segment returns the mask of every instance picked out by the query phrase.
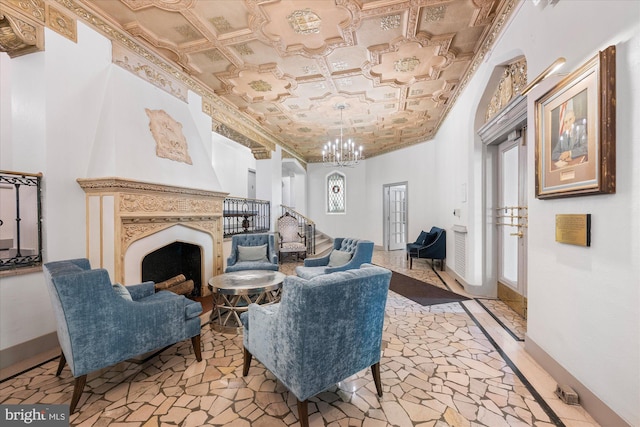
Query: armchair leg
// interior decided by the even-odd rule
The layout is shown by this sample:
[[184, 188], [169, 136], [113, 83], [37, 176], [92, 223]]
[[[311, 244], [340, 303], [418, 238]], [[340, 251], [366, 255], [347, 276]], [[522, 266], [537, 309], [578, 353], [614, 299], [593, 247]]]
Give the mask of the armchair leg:
[[244, 348], [243, 369], [243, 376], [247, 375], [249, 370], [252, 358], [252, 354], [246, 348]]
[[61, 373], [66, 363], [66, 359], [63, 352], [61, 352], [61, 355], [59, 360], [59, 364], [56, 372], [56, 376], [59, 376]]
[[74, 389], [72, 399], [70, 405], [70, 413], [74, 412], [78, 403], [83, 392], [84, 387], [86, 383], [87, 376], [86, 374], [79, 377], [75, 378]]
[[383, 393], [381, 382], [380, 369], [380, 363], [378, 362], [372, 365], [371, 364], [371, 369], [375, 384], [377, 392], [379, 397], [382, 397]]
[[196, 358], [198, 362], [202, 361], [201, 348], [201, 338], [200, 334], [197, 335], [191, 338], [192, 344]]
[[297, 406], [298, 410], [299, 420], [301, 427], [307, 427], [309, 426], [308, 417], [308, 400], [304, 400], [304, 401], [297, 400]]

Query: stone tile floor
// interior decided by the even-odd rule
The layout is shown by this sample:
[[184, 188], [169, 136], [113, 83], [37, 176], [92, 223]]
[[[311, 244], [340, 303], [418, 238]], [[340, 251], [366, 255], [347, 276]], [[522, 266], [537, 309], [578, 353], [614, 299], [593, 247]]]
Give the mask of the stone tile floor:
[[[384, 394], [382, 398], [377, 397], [370, 370], [363, 371], [311, 399], [309, 409], [311, 426], [355, 426], [486, 427], [541, 426], [598, 426], [580, 406], [566, 406], [555, 397], [553, 380], [526, 356], [523, 347], [474, 301], [424, 307], [390, 291], [388, 299], [383, 338], [381, 372]], [[297, 425], [296, 399], [254, 359], [248, 377], [242, 377], [242, 335], [217, 333], [204, 324], [202, 331], [203, 362], [196, 362], [189, 341], [177, 344], [142, 363], [125, 362], [90, 375], [77, 412], [70, 417], [70, 424], [76, 426], [244, 426], [273, 427]], [[69, 403], [74, 381], [67, 367], [59, 378], [54, 375], [58, 360], [54, 359], [0, 383], [0, 403], [10, 404], [31, 403]], [[462, 289], [443, 272], [434, 272], [427, 264], [415, 263], [412, 270], [408, 269], [402, 252], [375, 251], [373, 262], [444, 287], [444, 282], [455, 291], [463, 293]], [[296, 263], [284, 263], [281, 270], [291, 274]], [[506, 358], [519, 361], [515, 368]]]

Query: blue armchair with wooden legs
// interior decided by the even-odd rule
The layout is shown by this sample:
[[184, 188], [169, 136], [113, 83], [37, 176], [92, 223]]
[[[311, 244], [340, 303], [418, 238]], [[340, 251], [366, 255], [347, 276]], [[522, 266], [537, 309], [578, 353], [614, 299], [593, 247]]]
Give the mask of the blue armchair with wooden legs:
[[57, 372], [59, 376], [67, 362], [75, 381], [69, 412], [74, 412], [82, 394], [87, 378], [87, 374], [151, 351], [160, 349], [190, 338], [197, 362], [202, 360], [200, 336], [202, 304], [169, 291], [155, 292], [154, 282], [148, 282], [131, 286], [113, 285], [106, 269], [91, 269], [89, 260], [83, 258], [48, 263], [44, 265], [45, 280], [48, 288], [57, 322], [57, 334], [62, 352]]
[[244, 358], [243, 377], [248, 375], [252, 357], [256, 358], [296, 397], [300, 424], [304, 427], [308, 426], [308, 399], [328, 389], [337, 383], [363, 370], [370, 368], [378, 395], [383, 393], [380, 375], [381, 346], [385, 307], [392, 271], [369, 264], [363, 264], [361, 268], [316, 276], [309, 280], [294, 276], [287, 276], [284, 281], [280, 303], [268, 306], [251, 304], [241, 317], [244, 327]]

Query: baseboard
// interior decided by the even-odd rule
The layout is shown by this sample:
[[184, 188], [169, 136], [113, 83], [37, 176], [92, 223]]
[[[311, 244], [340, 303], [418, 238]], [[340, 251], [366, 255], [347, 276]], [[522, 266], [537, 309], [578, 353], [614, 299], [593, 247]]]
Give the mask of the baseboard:
[[[0, 351], [0, 369], [4, 369], [17, 364], [21, 362], [25, 362], [30, 359], [35, 358], [52, 350], [60, 349], [56, 331], [50, 333], [14, 346], [1, 350]], [[28, 365], [25, 369], [29, 368]]]
[[566, 385], [570, 387], [578, 394], [580, 403], [584, 410], [602, 426], [613, 427], [630, 427], [630, 424], [626, 422], [586, 387], [558, 363], [529, 337], [525, 335], [525, 349], [542, 368], [552, 376], [558, 385]]

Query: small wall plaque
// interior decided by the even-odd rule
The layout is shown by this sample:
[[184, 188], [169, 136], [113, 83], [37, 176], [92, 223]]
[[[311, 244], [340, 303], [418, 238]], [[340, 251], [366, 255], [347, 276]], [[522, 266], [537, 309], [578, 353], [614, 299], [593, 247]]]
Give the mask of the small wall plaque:
[[585, 246], [590, 246], [591, 234], [590, 230], [591, 224], [591, 214], [556, 214], [556, 242]]

